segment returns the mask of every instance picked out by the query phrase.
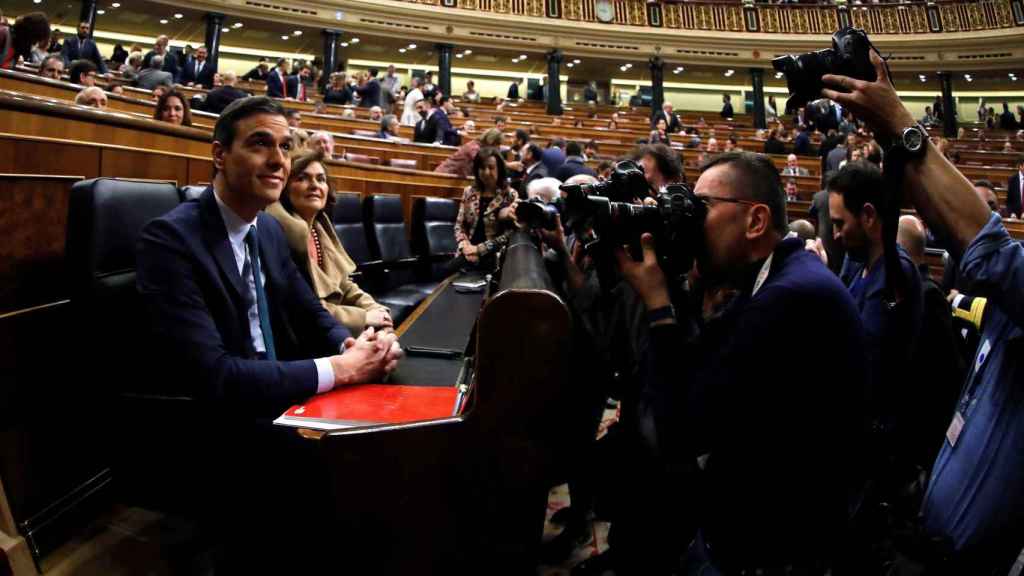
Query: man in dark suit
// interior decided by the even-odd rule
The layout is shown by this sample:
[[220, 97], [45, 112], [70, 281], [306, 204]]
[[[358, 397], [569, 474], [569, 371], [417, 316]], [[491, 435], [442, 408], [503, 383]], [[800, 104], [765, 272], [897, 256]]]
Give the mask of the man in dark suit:
[[241, 77], [243, 81], [251, 81], [256, 80], [265, 82], [269, 74], [269, 66], [266, 57], [261, 57], [258, 62], [258, 65]]
[[168, 50], [169, 39], [166, 35], [162, 35], [157, 38], [153, 49], [144, 56], [142, 67], [144, 69], [150, 68], [150, 63], [154, 55], [159, 55], [163, 57], [163, 62], [161, 70], [171, 73], [174, 83], [179, 80], [181, 72], [179, 65], [179, 61], [176, 54]]
[[144, 226], [138, 246], [137, 286], [153, 330], [154, 350], [168, 378], [195, 386], [189, 392], [204, 401], [214, 402], [233, 413], [275, 416], [294, 403], [345, 384], [378, 381], [395, 366], [399, 353], [394, 335], [367, 331], [356, 340], [325, 310], [296, 267], [280, 225], [262, 210], [278, 200], [289, 175], [291, 137], [282, 106], [269, 98], [259, 97], [235, 101], [224, 110], [214, 127], [213, 160], [215, 172], [213, 183], [196, 202], [187, 202]]
[[208, 112], [219, 114], [232, 102], [249, 96], [248, 93], [235, 87], [238, 79], [234, 71], [227, 71], [221, 74], [223, 85], [212, 90], [207, 95], [203, 109]]
[[289, 73], [290, 65], [287, 59], [282, 58], [278, 60], [277, 65], [268, 75], [266, 79], [266, 96], [274, 98], [287, 98], [286, 89], [287, 83], [286, 79], [289, 78]]
[[68, 38], [64, 43], [61, 52], [61, 56], [66, 66], [76, 60], [83, 59], [91, 61], [96, 65], [97, 69], [100, 74], [107, 74], [108, 70], [95, 42], [90, 35], [90, 29], [91, 27], [89, 22], [81, 22], [78, 27], [77, 36]]
[[666, 122], [666, 131], [669, 133], [675, 133], [682, 129], [681, 123], [678, 117], [673, 111], [673, 105], [669, 102], [665, 102], [662, 107], [662, 110], [655, 114], [651, 119], [651, 125], [652, 129], [655, 127], [659, 119], [664, 119]]
[[524, 174], [521, 182], [520, 197], [525, 198], [530, 183], [541, 178], [549, 177], [549, 173], [548, 169], [542, 161], [542, 157], [543, 153], [540, 147], [534, 143], [529, 143], [524, 148], [523, 158], [522, 163], [524, 167]]
[[511, 100], [516, 100], [520, 99], [519, 86], [523, 80], [521, 78], [517, 78], [509, 87], [507, 94], [507, 98]]
[[720, 115], [723, 118], [733, 118], [734, 114], [733, 107], [731, 103], [731, 96], [728, 94], [723, 94], [723, 106]]
[[187, 63], [183, 70], [181, 77], [181, 82], [188, 86], [201, 86], [204, 88], [209, 89], [213, 87], [213, 79], [217, 67], [207, 60], [208, 52], [206, 46], [201, 46], [195, 50], [190, 63]]
[[381, 106], [381, 86], [379, 81], [376, 77], [378, 72], [376, 69], [370, 69], [367, 73], [360, 76], [359, 84], [355, 91], [360, 98], [359, 103], [360, 107], [370, 108], [376, 106]]
[[1018, 218], [1022, 216], [1022, 206], [1024, 206], [1022, 199], [1024, 196], [1024, 154], [1017, 159], [1017, 172], [1010, 177], [1007, 186], [1007, 192], [1006, 213], [1012, 217]]
[[414, 142], [425, 143], [435, 143], [436, 125], [430, 121], [430, 110], [429, 105], [426, 100], [420, 100], [415, 103], [416, 111], [420, 118], [416, 123], [414, 129]]
[[445, 145], [458, 146], [461, 144], [461, 137], [451, 123], [448, 115], [454, 108], [448, 95], [442, 95], [439, 104], [435, 109], [428, 122], [434, 123], [434, 141]]
[[595, 171], [586, 165], [583, 159], [583, 153], [582, 146], [576, 141], [571, 141], [567, 143], [565, 151], [566, 155], [566, 160], [555, 172], [553, 176], [563, 182], [574, 176], [581, 174], [589, 175], [596, 178], [597, 175]]

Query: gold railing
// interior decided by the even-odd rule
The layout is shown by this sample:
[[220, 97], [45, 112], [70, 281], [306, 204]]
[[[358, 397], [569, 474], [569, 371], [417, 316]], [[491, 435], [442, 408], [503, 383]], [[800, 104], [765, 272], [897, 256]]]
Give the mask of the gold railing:
[[[1024, 0], [950, 0], [894, 5], [874, 5], [806, 6], [717, 2], [675, 2], [668, 0], [653, 3], [646, 0], [401, 0], [412, 2], [517, 16], [548, 17], [610, 25], [660, 27], [685, 30], [798, 34], [830, 34], [846, 23], [862, 28], [872, 34], [919, 34], [984, 30], [1024, 26]], [[608, 23], [598, 18], [598, 3], [610, 2], [614, 15]]]

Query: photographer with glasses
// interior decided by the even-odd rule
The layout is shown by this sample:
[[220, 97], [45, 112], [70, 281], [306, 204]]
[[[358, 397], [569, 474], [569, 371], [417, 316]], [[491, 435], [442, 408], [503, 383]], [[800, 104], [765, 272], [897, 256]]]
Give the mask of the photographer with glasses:
[[[640, 407], [643, 432], [674, 476], [682, 479], [695, 529], [677, 537], [692, 542], [686, 560], [689, 573], [823, 574], [836, 563], [850, 513], [863, 482], [859, 478], [866, 432], [864, 332], [851, 296], [838, 279], [796, 238], [788, 238], [785, 194], [777, 169], [765, 155], [731, 151], [715, 157], [704, 166], [694, 191], [708, 209], [696, 255], [698, 282], [711, 295], [723, 286], [736, 289], [736, 296], [706, 320], [692, 312], [692, 305], [673, 306], [666, 277], [659, 264], [651, 234], [642, 236], [643, 261], [635, 261], [621, 248], [616, 254], [622, 275], [645, 303], [649, 337]], [[806, 338], [809, 326], [830, 326], [829, 338]]]
[[[1024, 248], [1010, 237], [1001, 220], [977, 195], [968, 180], [942, 155], [926, 137], [916, 153], [895, 152], [908, 158], [904, 171], [903, 189], [928, 227], [948, 236], [961, 278], [973, 294], [987, 299], [978, 348], [972, 359], [967, 378], [950, 419], [942, 446], [933, 468], [922, 508], [924, 529], [935, 545], [925, 554], [936, 574], [1006, 574], [1024, 543], [1024, 370], [1019, 368], [1024, 319]], [[874, 51], [870, 55], [878, 80], [871, 82], [843, 76], [825, 75], [821, 80], [836, 89], [825, 89], [821, 95], [836, 100], [868, 123], [889, 154], [899, 147], [915, 149], [915, 120], [897, 96], [881, 58]]]

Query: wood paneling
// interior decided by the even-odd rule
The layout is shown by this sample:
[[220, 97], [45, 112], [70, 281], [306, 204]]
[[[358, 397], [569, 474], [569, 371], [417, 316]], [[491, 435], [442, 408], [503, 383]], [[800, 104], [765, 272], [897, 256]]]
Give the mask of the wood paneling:
[[128, 150], [106, 151], [102, 156], [101, 175], [115, 175], [120, 178], [135, 178], [155, 180], [165, 180], [174, 182], [176, 186], [189, 183], [189, 158], [182, 156], [169, 156], [156, 152]]
[[65, 296], [64, 256], [68, 201], [71, 186], [81, 178], [77, 176], [40, 176], [0, 174], [0, 228], [4, 233], [4, 242], [0, 243], [0, 314], [53, 301]]

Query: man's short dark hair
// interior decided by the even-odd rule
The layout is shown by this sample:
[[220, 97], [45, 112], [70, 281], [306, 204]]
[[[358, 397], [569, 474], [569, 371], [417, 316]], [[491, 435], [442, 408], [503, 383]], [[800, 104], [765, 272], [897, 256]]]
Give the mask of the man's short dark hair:
[[741, 184], [741, 189], [747, 190], [749, 199], [763, 203], [769, 207], [772, 217], [772, 226], [779, 235], [784, 237], [789, 232], [786, 208], [786, 198], [779, 171], [767, 155], [743, 151], [730, 151], [713, 156], [701, 168], [701, 173], [715, 166], [728, 165], [741, 172], [746, 181]]
[[39, 74], [41, 75], [47, 67], [47, 63], [51, 60], [60, 61], [63, 66], [63, 60], [59, 54], [50, 54], [43, 59], [39, 66]]
[[595, 152], [599, 150], [599, 146], [596, 140], [592, 139], [585, 144], [585, 148], [593, 149]]
[[540, 161], [542, 157], [542, 150], [537, 144], [533, 143], [527, 143], [527, 151], [530, 155], [535, 161]]
[[842, 195], [845, 207], [857, 217], [861, 214], [865, 205], [869, 203], [873, 205], [880, 217], [882, 213], [883, 193], [883, 178], [880, 170], [874, 164], [864, 161], [847, 163], [827, 180], [826, 188], [829, 192]]
[[528, 131], [522, 128], [515, 129], [515, 138], [525, 143], [529, 143], [531, 139]]
[[375, 68], [368, 68], [368, 73], [370, 77], [376, 77], [378, 74], [378, 70]]
[[284, 113], [285, 117], [290, 119], [300, 115], [301, 111], [297, 109], [286, 109]]
[[583, 152], [582, 146], [576, 141], [570, 141], [566, 144], [565, 151], [566, 156], [581, 156]]
[[437, 103], [438, 107], [442, 106], [450, 100], [450, 96], [446, 95], [442, 95], [437, 99]]
[[502, 116], [495, 116], [493, 120], [495, 124], [502, 123], [506, 123], [507, 121], [506, 117]]
[[678, 182], [681, 178], [683, 170], [681, 162], [677, 153], [668, 146], [661, 143], [657, 143], [652, 145], [644, 145], [641, 149], [640, 157], [649, 156], [654, 159], [656, 166], [667, 183]]
[[72, 83], [77, 84], [81, 84], [81, 75], [87, 75], [92, 72], [97, 72], [97, 67], [92, 61], [84, 59], [74, 60], [70, 65], [69, 74], [69, 78]]
[[980, 179], [973, 182], [973, 186], [978, 187], [986, 188], [994, 192], [995, 188], [991, 181], [987, 179]]
[[556, 147], [563, 150], [566, 148], [566, 142], [563, 138], [559, 137], [553, 137], [549, 142], [549, 148]]
[[221, 113], [215, 125], [213, 133], [213, 140], [219, 142], [226, 148], [230, 148], [235, 138], [237, 123], [249, 117], [260, 114], [266, 114], [286, 117], [285, 110], [281, 104], [271, 98], [263, 96], [255, 96], [236, 100], [230, 103]]

